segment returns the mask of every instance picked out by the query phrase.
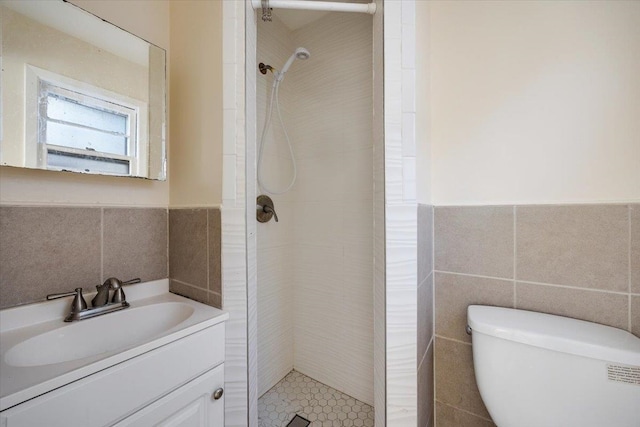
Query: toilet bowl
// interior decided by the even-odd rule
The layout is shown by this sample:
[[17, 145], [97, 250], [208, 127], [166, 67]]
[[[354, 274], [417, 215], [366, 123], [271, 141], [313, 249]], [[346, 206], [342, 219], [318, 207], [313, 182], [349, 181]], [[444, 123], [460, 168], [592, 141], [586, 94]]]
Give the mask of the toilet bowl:
[[640, 427], [640, 338], [620, 329], [564, 317], [513, 309], [473, 305], [468, 307], [468, 324], [472, 332], [473, 361], [476, 379], [481, 396], [494, 422], [500, 427]]

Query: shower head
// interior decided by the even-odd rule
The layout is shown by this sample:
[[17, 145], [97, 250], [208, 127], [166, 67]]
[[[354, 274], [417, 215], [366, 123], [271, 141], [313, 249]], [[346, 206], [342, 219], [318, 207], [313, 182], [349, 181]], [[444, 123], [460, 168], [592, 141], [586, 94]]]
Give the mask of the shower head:
[[310, 57], [310, 53], [306, 48], [300, 47], [295, 50], [296, 59], [305, 60], [309, 58]]
[[310, 57], [310, 52], [306, 49], [302, 47], [298, 47], [295, 51], [289, 58], [283, 67], [281, 71], [277, 74], [276, 78], [278, 82], [281, 82], [284, 78], [285, 73], [287, 72], [289, 68], [296, 59], [305, 60]]

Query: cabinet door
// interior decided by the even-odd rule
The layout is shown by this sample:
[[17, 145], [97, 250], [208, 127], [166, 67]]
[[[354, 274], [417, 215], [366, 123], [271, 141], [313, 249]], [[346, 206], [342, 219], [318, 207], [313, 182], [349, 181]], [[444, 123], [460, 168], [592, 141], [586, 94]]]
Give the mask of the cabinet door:
[[151, 426], [164, 427], [224, 427], [224, 395], [216, 396], [216, 390], [222, 389], [224, 384], [224, 365], [219, 365], [162, 398], [116, 424], [115, 427], [147, 427]]

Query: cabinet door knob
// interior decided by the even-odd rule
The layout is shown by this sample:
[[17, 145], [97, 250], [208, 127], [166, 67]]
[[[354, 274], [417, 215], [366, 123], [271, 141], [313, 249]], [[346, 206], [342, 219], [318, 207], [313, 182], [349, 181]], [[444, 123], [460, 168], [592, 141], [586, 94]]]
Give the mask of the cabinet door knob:
[[222, 397], [224, 392], [223, 388], [219, 388], [215, 390], [213, 394], [213, 398], [216, 400], [218, 400]]

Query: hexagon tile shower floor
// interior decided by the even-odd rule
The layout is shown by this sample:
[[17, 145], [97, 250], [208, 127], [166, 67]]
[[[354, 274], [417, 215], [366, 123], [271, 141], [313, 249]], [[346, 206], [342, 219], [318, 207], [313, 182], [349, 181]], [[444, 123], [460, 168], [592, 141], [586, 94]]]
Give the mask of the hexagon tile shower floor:
[[286, 427], [296, 414], [310, 421], [310, 427], [374, 427], [374, 411], [371, 406], [300, 373], [293, 370], [258, 400], [259, 427]]

